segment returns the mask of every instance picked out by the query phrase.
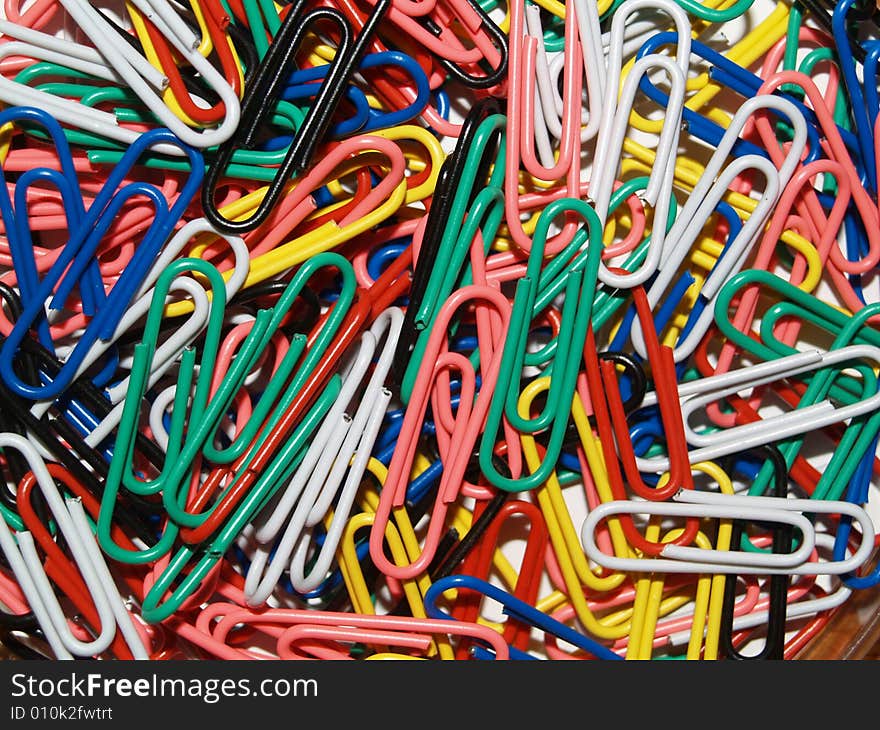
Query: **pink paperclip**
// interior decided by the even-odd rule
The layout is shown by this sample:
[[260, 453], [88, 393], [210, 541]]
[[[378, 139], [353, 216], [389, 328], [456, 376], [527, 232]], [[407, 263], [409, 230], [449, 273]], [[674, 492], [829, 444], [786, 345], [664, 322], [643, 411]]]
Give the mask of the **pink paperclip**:
[[285, 630], [277, 645], [279, 658], [285, 660], [323, 659], [328, 660], [354, 660], [347, 651], [326, 646], [314, 641], [356, 642], [372, 645], [401, 647], [417, 651], [422, 654], [426, 653], [432, 645], [432, 638], [428, 635], [378, 629], [363, 629], [339, 626], [319, 626], [307, 624], [298, 624]]
[[24, 595], [16, 581], [3, 570], [0, 570], [0, 600], [9, 610], [12, 614], [17, 615], [27, 614], [30, 610]]
[[297, 181], [264, 225], [244, 236], [252, 252], [252, 259], [264, 256], [271, 258], [278, 256], [275, 252], [282, 248], [286, 238], [295, 234], [295, 230], [317, 207], [311, 194], [323, 184], [339, 165], [360, 152], [378, 152], [385, 156], [390, 163], [387, 173], [375, 187], [336, 224], [343, 227], [357, 220], [390, 197], [391, 193], [404, 179], [406, 171], [406, 161], [400, 147], [392, 141], [375, 135], [361, 135], [350, 138], [330, 147], [319, 162]]
[[21, 7], [24, 3], [13, 0], [4, 0], [4, 17], [14, 23], [36, 29], [41, 29], [52, 19], [58, 8], [57, 0], [35, 0], [26, 10], [22, 11]]
[[[470, 301], [481, 301], [496, 309], [502, 325], [495, 334], [494, 351], [500, 352], [508, 329], [511, 303], [499, 291], [485, 286], [467, 286], [453, 293], [441, 307], [427, 345], [388, 471], [370, 534], [370, 554], [375, 565], [386, 575], [402, 580], [415, 577], [425, 570], [434, 556], [445, 529], [445, 516], [449, 507], [458, 497], [473, 448], [484, 424], [492, 393], [497, 380], [501, 362], [501, 357], [493, 358], [484, 371], [479, 396], [475, 401], [475, 373], [466, 357], [446, 350], [447, 328], [456, 310]], [[385, 530], [393, 509], [403, 505], [419, 435], [434, 381], [447, 368], [457, 369], [462, 375], [460, 402], [449, 438], [450, 452], [442, 455], [444, 466], [424, 546], [419, 556], [407, 566], [396, 566], [385, 556], [384, 547]], [[432, 398], [435, 408], [439, 405], [439, 398]]]
[[[767, 53], [763, 61], [760, 76], [765, 79], [781, 69], [787, 43], [787, 39], [783, 38], [774, 45]], [[811, 43], [821, 48], [834, 48], [834, 41], [831, 36], [818, 29], [802, 25], [799, 31], [798, 38], [802, 46]], [[839, 73], [834, 63], [828, 62], [828, 77], [824, 92], [824, 96], [829, 113], [833, 114], [836, 95], [839, 87]]]
[[[574, 13], [566, 14], [566, 62], [561, 144], [556, 162], [552, 168], [546, 168], [538, 162], [534, 154], [534, 109], [537, 39], [529, 34], [525, 26], [525, 0], [514, 0], [510, 6], [509, 82], [507, 111], [508, 129], [504, 187], [506, 222], [513, 242], [526, 253], [531, 250], [531, 240], [524, 230], [521, 220], [520, 195], [518, 188], [521, 163], [533, 175], [542, 180], [553, 181], [565, 176], [565, 195], [580, 197], [580, 119], [582, 80], [582, 52]], [[567, 219], [561, 231], [546, 242], [546, 255], [556, 254], [569, 243], [579, 226], [574, 217]]]
[[277, 640], [277, 652], [280, 658], [293, 658], [294, 652], [291, 645], [301, 634], [291, 628], [302, 625], [338, 629], [342, 627], [400, 633], [459, 635], [483, 641], [489, 644], [497, 660], [505, 660], [509, 658], [508, 646], [502, 637], [492, 629], [481, 625], [442, 619], [432, 619], [401, 616], [378, 616], [316, 610], [284, 609], [269, 609], [258, 614], [240, 610], [232, 611], [219, 620], [213, 627], [212, 636], [219, 641], [226, 641], [230, 632], [238, 624], [251, 619], [285, 628]]
[[[876, 204], [862, 185], [859, 176], [820, 91], [809, 77], [801, 73], [783, 70], [768, 77], [759, 89], [758, 94], [771, 94], [786, 84], [795, 84], [803, 89], [813, 108], [825, 137], [822, 146], [829, 158], [840, 163], [850, 180], [852, 199], [863, 221], [869, 248], [867, 255], [858, 262], [848, 261], [837, 246], [831, 249], [829, 260], [839, 271], [849, 274], [863, 274], [875, 268], [880, 260], [880, 217]], [[807, 218], [806, 211], [815, 220], [820, 220], [823, 216], [817, 196], [808, 188], [804, 193], [801, 215]], [[756, 127], [765, 143], [772, 137], [770, 120], [763, 116], [756, 120]], [[776, 164], [780, 164], [782, 154], [777, 143], [767, 145], [769, 154]]]

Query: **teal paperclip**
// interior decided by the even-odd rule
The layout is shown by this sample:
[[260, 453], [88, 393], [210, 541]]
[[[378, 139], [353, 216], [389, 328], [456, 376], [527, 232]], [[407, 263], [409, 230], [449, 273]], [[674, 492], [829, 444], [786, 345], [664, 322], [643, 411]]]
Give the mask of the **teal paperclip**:
[[[298, 270], [274, 307], [258, 313], [258, 322], [243, 343], [242, 351], [235, 359], [229, 374], [222, 382], [211, 402], [206, 404], [207, 389], [200, 400], [198, 392], [194, 401], [186, 441], [163, 491], [163, 503], [171, 519], [181, 526], [192, 528], [200, 526], [211, 514], [211, 510], [196, 514], [187, 511], [184, 506], [188, 483], [187, 477], [190, 466], [200, 453], [213, 463], [230, 463], [244, 455], [266, 423], [272, 424], [284, 413], [300, 391], [325, 351], [347, 313], [356, 292], [356, 278], [350, 262], [335, 252], [325, 252], [307, 260]], [[232, 444], [224, 449], [216, 449], [212, 437], [253, 364], [266, 348], [299, 294], [316, 271], [327, 266], [335, 266], [341, 273], [343, 290], [295, 374], [290, 376], [306, 348], [307, 338], [304, 334], [294, 334], [288, 350], [246, 424], [241, 427]], [[200, 378], [208, 385], [209, 377]], [[247, 469], [249, 458], [241, 468]]]
[[[142, 616], [147, 622], [158, 623], [172, 616], [198, 589], [246, 526], [273, 495], [282, 484], [285, 474], [290, 474], [292, 463], [302, 456], [301, 452], [308, 446], [308, 440], [338, 396], [342, 380], [335, 374], [299, 426], [244, 498], [242, 502], [207, 546], [189, 545], [182, 546], [148, 592], [142, 603]], [[194, 567], [175, 585], [176, 581], [195, 557], [199, 558]]]
[[[179, 528], [171, 522], [167, 523], [164, 533], [154, 545], [144, 550], [134, 551], [120, 547], [112, 538], [113, 513], [120, 486], [142, 496], [154, 494], [165, 488], [168, 480], [165, 470], [179, 462], [192, 375], [196, 361], [195, 349], [188, 347], [183, 352], [170, 429], [167, 452], [162, 473], [152, 480], [138, 480], [132, 472], [131, 465], [140, 410], [155, 351], [167, 295], [175, 278], [191, 271], [204, 275], [210, 284], [212, 299], [201, 365], [205, 372], [212, 372], [219, 343], [226, 302], [225, 282], [217, 269], [207, 262], [192, 258], [184, 258], [171, 263], [157, 279], [142, 339], [135, 347], [132, 368], [120, 423], [102, 498], [96, 534], [101, 547], [112, 559], [127, 563], [149, 563], [170, 552]], [[208, 385], [210, 377], [200, 379]]]
[[[601, 224], [593, 208], [584, 201], [567, 198], [551, 202], [539, 216], [528, 261], [526, 275], [517, 282], [508, 335], [502, 355], [501, 369], [481, 440], [479, 459], [481, 470], [491, 484], [506, 491], [523, 491], [537, 487], [549, 477], [561, 453], [584, 345], [590, 325], [599, 267], [603, 250]], [[541, 377], [553, 374], [545, 407], [540, 415], [529, 419], [520, 416], [517, 409], [520, 392], [520, 377], [525, 361], [530, 322], [540, 311], [537, 307], [539, 296], [551, 284], [565, 295], [559, 334], [554, 343], [542, 348], [542, 356], [554, 355]], [[530, 434], [550, 428], [544, 461], [532, 474], [515, 478], [502, 475], [493, 463], [493, 448], [503, 416], [516, 429]], [[564, 213], [577, 213], [587, 224], [576, 232], [569, 245], [543, 269], [544, 248], [552, 221]]]

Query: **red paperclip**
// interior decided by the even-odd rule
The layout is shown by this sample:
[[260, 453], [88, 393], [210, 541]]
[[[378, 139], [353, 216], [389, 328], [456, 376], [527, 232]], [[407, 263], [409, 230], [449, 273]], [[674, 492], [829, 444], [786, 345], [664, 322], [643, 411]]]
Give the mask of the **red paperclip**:
[[[540, 583], [540, 576], [548, 543], [548, 533], [541, 511], [533, 504], [519, 500], [512, 500], [505, 503], [494, 517], [481, 537], [477, 547], [464, 559], [459, 572], [488, 580], [492, 558], [502, 529], [511, 517], [522, 515], [529, 522], [526, 544], [516, 582], [512, 589], [512, 595], [532, 605], [537, 599]], [[481, 596], [472, 592], [463, 592], [458, 596], [450, 614], [458, 621], [476, 622], [480, 611]], [[531, 627], [511, 616], [505, 623], [502, 635], [507, 644], [523, 651], [528, 649]], [[467, 659], [468, 645], [464, 641], [456, 650], [456, 659]], [[485, 502], [478, 502], [474, 510], [474, 520], [478, 520], [485, 507]]]

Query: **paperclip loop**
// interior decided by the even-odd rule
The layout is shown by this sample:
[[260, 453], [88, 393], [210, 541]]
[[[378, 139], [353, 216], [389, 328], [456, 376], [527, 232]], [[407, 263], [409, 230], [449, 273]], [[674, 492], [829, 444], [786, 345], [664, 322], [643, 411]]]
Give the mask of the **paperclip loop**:
[[[268, 418], [271, 424], [302, 390], [310, 373], [346, 316], [346, 310], [354, 293], [353, 276], [348, 261], [335, 254], [325, 254], [311, 259], [297, 271], [284, 293], [272, 309], [260, 312], [229, 371], [209, 400], [200, 401], [204, 406], [189, 409], [195, 418], [171, 478], [172, 490], [163, 490], [163, 502], [171, 515], [194, 535], [183, 537], [186, 541], [199, 542], [195, 535], [210, 532], [201, 528], [211, 519], [214, 526], [232, 509], [241, 494], [230, 487], [210, 510], [204, 513], [192, 511], [207, 504], [218, 484], [216, 478], [227, 472], [226, 468], [216, 468], [196, 495], [189, 498], [190, 506], [184, 509], [182, 502], [185, 496], [185, 468], [201, 453], [216, 465], [233, 464], [233, 470], [243, 469], [254, 456], [252, 448], [266, 437], [260, 433]], [[343, 276], [343, 291], [330, 313], [318, 328], [318, 334], [310, 344], [304, 334], [294, 335], [289, 347], [249, 421], [239, 428], [232, 443], [221, 448], [215, 446], [212, 438], [231, 401], [257, 357], [264, 349], [310, 277], [323, 267], [335, 265]]]
[[[211, 125], [222, 119], [226, 111], [222, 100], [210, 98], [213, 93], [206, 79], [195, 73], [193, 67], [183, 69], [178, 66], [172, 48], [166, 37], [152, 21], [146, 18], [139, 8], [131, 4], [128, 9], [134, 31], [140, 39], [146, 56], [154, 66], [161, 69], [167, 80], [164, 97], [169, 107], [182, 119], [196, 125]], [[230, 28], [230, 20], [218, 0], [201, 3], [191, 0], [190, 5], [194, 11], [189, 18], [181, 7], [179, 14], [180, 19], [191, 27], [194, 19], [202, 35], [197, 53], [206, 57], [213, 49], [220, 64], [223, 76], [235, 95], [240, 96], [244, 82], [244, 72], [240, 66], [235, 44], [224, 30]], [[208, 104], [200, 107], [191, 96], [195, 92], [200, 100], [207, 98]], [[133, 38], [124, 31], [126, 39]], [[252, 69], [254, 65], [244, 65], [248, 69]]]
[[[219, 231], [236, 234], [253, 230], [266, 220], [279, 199], [285, 184], [294, 174], [310, 167], [318, 145], [322, 142], [349, 80], [357, 68], [377, 25], [391, 5], [391, 0], [379, 0], [364, 27], [356, 38], [352, 38], [351, 26], [345, 16], [335, 9], [321, 8], [305, 12], [305, 0], [298, 0], [290, 9], [270, 48], [246, 90], [242, 104], [242, 115], [245, 123], [238, 126], [228, 141], [221, 145], [216, 158], [208, 171], [202, 191], [202, 205], [206, 216]], [[321, 82], [317, 95], [275, 175], [274, 179], [254, 212], [246, 219], [230, 220], [217, 210], [214, 198], [219, 176], [229, 163], [236, 148], [249, 148], [257, 143], [259, 130], [281, 92], [298, 50], [310, 25], [326, 18], [336, 24], [340, 33], [340, 40], [335, 59]]]
[[[255, 528], [255, 538], [258, 544], [248, 571], [245, 590], [250, 605], [259, 606], [267, 600], [277, 584], [286, 565], [290, 566], [291, 582], [295, 589], [305, 593], [317, 587], [325, 577], [340, 539], [390, 398], [390, 394], [383, 384], [390, 367], [403, 317], [401, 309], [391, 308], [378, 317], [369, 331], [362, 335], [357, 355], [343, 379], [339, 397], [320, 428], [289, 485], [269, 506]], [[333, 508], [333, 522], [327, 530], [323, 543], [306, 577], [305, 566], [309, 548], [306, 529], [318, 523], [333, 503], [344, 476], [345, 483]], [[360, 387], [378, 343], [386, 331], [384, 347], [353, 417], [346, 414], [355, 390]], [[345, 474], [353, 457], [352, 470]]]
[[[837, 246], [831, 248], [830, 259], [836, 269], [849, 274], [862, 274], [874, 268], [880, 260], [880, 234], [877, 230], [879, 217], [876, 204], [864, 185], [838, 128], [822, 100], [821, 93], [812, 80], [803, 74], [782, 71], [772, 75], [765, 80], [760, 89], [760, 93], [774, 93], [784, 84], [796, 85], [802, 89], [812, 105], [825, 140], [824, 148], [828, 157], [839, 164], [849, 179], [852, 201], [865, 231], [868, 245], [866, 254], [859, 261], [847, 260]], [[818, 199], [812, 190], [807, 189], [799, 209], [808, 220], [818, 218], [821, 210]], [[765, 141], [772, 133], [767, 120], [758, 120], [755, 126]], [[774, 151], [770, 154], [778, 161], [780, 154]], [[856, 297], [848, 297], [848, 302], [857, 301]]]
[[[279, 486], [275, 481], [280, 475], [274, 469], [286, 464], [285, 450], [297, 449], [309, 432], [300, 430], [292, 440], [290, 435], [305, 416], [307, 407], [316, 402], [334, 398], [333, 392], [339, 385], [337, 376], [335, 383], [331, 377], [341, 356], [365, 326], [400, 295], [401, 290], [408, 283], [396, 266], [390, 266], [369, 291], [358, 290], [356, 303], [348, 310], [354, 290], [354, 274], [348, 261], [337, 254], [325, 253], [311, 258], [300, 268], [292, 286], [294, 293], [311, 273], [323, 266], [334, 266], [342, 275], [344, 296], [340, 296], [316, 333], [310, 338], [309, 347], [296, 375], [270, 417], [267, 429], [251, 448], [249, 439], [238, 439], [236, 450], [247, 444], [251, 451], [241, 450], [233, 466], [237, 477], [207, 516], [198, 518], [181, 516], [185, 521], [199, 526], [185, 528], [181, 535], [189, 544], [197, 544], [215, 532], [250, 488], [260, 479], [263, 490]], [[212, 471], [193, 503], [193, 507], [203, 506], [230, 471], [224, 468]], [[312, 413], [310, 418], [315, 419], [326, 403]], [[282, 309], [275, 317], [283, 318], [287, 309]], [[225, 457], [214, 454], [214, 459], [222, 462]], [[211, 445], [206, 443], [206, 454], [210, 455]], [[235, 457], [233, 453], [227, 450], [227, 455]]]
[[[806, 122], [793, 104], [775, 96], [761, 95], [747, 100], [737, 111], [720, 144], [712, 156], [697, 184], [667, 234], [660, 270], [647, 291], [650, 304], [655, 307], [672, 281], [703, 226], [734, 179], [748, 169], [755, 169], [764, 176], [766, 183], [761, 199], [736, 236], [728, 245], [703, 286], [700, 295], [708, 302], [684, 338], [674, 349], [674, 360], [680, 362], [692, 353], [711, 324], [713, 312], [712, 304], [722, 283], [741, 267], [784, 188], [799, 162], [806, 143]], [[782, 166], [778, 168], [764, 157], [749, 155], [737, 158], [721, 171], [733, 144], [749, 117], [761, 109], [775, 110], [785, 115], [793, 125], [795, 132]], [[634, 349], [641, 357], [646, 357], [646, 347], [640, 324], [635, 322], [630, 335]]]
[[[326, 382], [320, 377], [315, 380], [316, 367], [312, 379], [301, 392], [291, 387], [293, 397], [257, 450], [240, 466], [232, 484], [224, 490], [224, 494], [205, 515], [189, 514], [188, 521], [196, 520], [199, 526], [180, 531], [187, 544], [179, 549], [144, 598], [143, 616], [149, 623], [165, 620], [184, 603], [203, 582], [245, 526], [281, 485], [284, 478], [297, 464], [307, 440], [318, 426], [339, 393], [339, 378]], [[196, 555], [200, 556], [196, 564], [177, 586], [171, 587]], [[308, 370], [310, 356], [325, 353], [324, 346], [315, 346], [309, 351], [305, 364]], [[211, 491], [203, 487], [201, 494], [191, 506], [198, 509]], [[323, 362], [333, 364], [338, 356], [329, 355]], [[204, 541], [209, 541], [208, 550], [197, 548]], [[304, 413], [300, 409], [313, 402], [311, 409]], [[299, 424], [290, 436], [294, 424]], [[331, 343], [329, 351], [337, 345]], [[229, 472], [220, 471], [221, 476]]]
[[[880, 393], [875, 392], [851, 404], [838, 407], [827, 400], [817, 403], [808, 403], [789, 412], [711, 433], [697, 433], [688, 426], [688, 419], [698, 408], [727, 395], [731, 395], [746, 387], [762, 385], [779, 379], [826, 368], [854, 363], [860, 359], [867, 359], [876, 363], [880, 362], [880, 348], [864, 345], [850, 345], [826, 353], [814, 350], [778, 358], [772, 361], [681, 384], [679, 388], [682, 416], [688, 441], [698, 447], [689, 451], [688, 456], [691, 462], [708, 460], [763, 444], [768, 440], [781, 440], [876, 411], [880, 405]], [[639, 458], [639, 464], [641, 469], [663, 468], [668, 461], [663, 457]], [[644, 400], [647, 405], [654, 401], [650, 392]]]
[[[29, 221], [27, 195], [31, 185], [40, 182], [51, 182], [57, 189], [63, 203], [64, 217], [69, 230], [77, 230], [86, 212], [79, 191], [79, 183], [69, 147], [60, 126], [55, 119], [41, 110], [23, 107], [7, 112], [8, 120], [41, 125], [56, 147], [60, 170], [44, 167], [32, 168], [22, 174], [15, 183], [14, 202], [10, 199], [5, 174], [0, 199], [0, 209], [18, 285], [23, 299], [33, 297], [38, 286], [39, 274], [33, 251], [33, 243]], [[84, 271], [84, 278], [80, 285], [83, 312], [93, 316], [104, 301], [104, 290], [96, 260]], [[51, 337], [47, 322], [42, 321], [37, 324], [40, 339], [45, 346], [51, 347]]]
[[[565, 177], [566, 194], [574, 199], [580, 196], [580, 113], [583, 70], [581, 44], [577, 39], [578, 29], [575, 8], [567, 15], [566, 24], [565, 83], [559, 150], [551, 167], [545, 168], [533, 153], [535, 135], [533, 129], [540, 112], [534, 109], [536, 98], [535, 80], [537, 40], [531, 36], [525, 23], [525, 0], [518, 0], [512, 4], [510, 33], [512, 39], [507, 110], [506, 114], [510, 128], [505, 156], [504, 196], [506, 223], [513, 243], [520, 249], [528, 253], [534, 244], [524, 228], [521, 220], [519, 184], [521, 166], [538, 179], [549, 182]], [[578, 227], [576, 217], [570, 216], [558, 234], [540, 244], [548, 255], [557, 253], [570, 242]]]
[[[588, 514], [581, 531], [582, 543], [587, 556], [598, 564], [614, 570], [642, 572], [752, 574], [823, 575], [837, 575], [851, 571], [864, 563], [872, 552], [875, 532], [872, 519], [862, 508], [848, 502], [774, 497], [754, 497], [682, 490], [669, 502], [615, 501], [602, 504]], [[642, 513], [664, 516], [684, 516], [701, 518], [738, 519], [787, 524], [800, 533], [797, 549], [784, 555], [709, 550], [666, 544], [656, 558], [621, 558], [604, 553], [595, 542], [595, 529], [601, 521], [615, 515]], [[810, 562], [809, 558], [816, 544], [816, 529], [804, 513], [812, 515], [819, 514], [848, 515], [858, 523], [862, 531], [862, 540], [857, 550], [846, 560]]]
[[[211, 629], [211, 636], [217, 641], [226, 642], [230, 633], [236, 625], [243, 623], [256, 623], [280, 629], [276, 633], [276, 649], [280, 658], [303, 658], [293, 647], [301, 639], [311, 637], [326, 637], [345, 642], [365, 641], [370, 644], [404, 646], [426, 652], [430, 644], [430, 634], [436, 634], [469, 637], [488, 644], [497, 660], [509, 659], [508, 647], [497, 633], [488, 627], [439, 619], [398, 616], [379, 616], [359, 615], [343, 612], [289, 609], [272, 609], [256, 614], [232, 605], [226, 605], [227, 613], [221, 613], [224, 606], [220, 603], [211, 617], [215, 621]], [[333, 659], [346, 658], [344, 652], [333, 652]], [[415, 643], [406, 637], [414, 634], [422, 634]]]
[[[235, 264], [224, 284], [225, 301], [230, 301], [245, 283], [249, 270], [250, 261], [245, 243], [241, 238], [217, 233], [205, 218], [196, 218], [183, 225], [169, 241], [137, 293], [136, 298], [128, 308], [112, 337], [97, 343], [89, 352], [74, 377], [79, 378], [104, 349], [105, 345], [115, 341], [126, 333], [132, 325], [149, 312], [154, 294], [154, 284], [161, 272], [171, 265], [187, 243], [195, 236], [207, 234], [223, 239], [232, 250]], [[202, 285], [189, 277], [180, 277], [171, 284], [171, 289], [177, 289], [187, 293], [195, 308], [191, 316], [183, 323], [178, 323], [162, 344], [158, 346], [151, 359], [149, 375], [145, 387], [149, 389], [168, 371], [183, 348], [202, 332], [208, 320], [208, 301], [213, 295], [213, 287], [220, 282], [213, 278], [214, 268], [209, 268], [207, 278], [211, 285], [202, 295]], [[130, 377], [123, 377], [105, 391], [113, 407], [86, 437], [86, 443], [95, 446], [101, 443], [120, 422]], [[40, 413], [42, 403], [34, 406], [35, 413]]]
[[[797, 354], [797, 350], [775, 338], [777, 316], [793, 313], [822, 328], [833, 337], [831, 352], [854, 342], [865, 342], [877, 347], [880, 340], [874, 328], [866, 325], [876, 316], [880, 305], [874, 302], [852, 315], [814, 298], [769, 272], [750, 271], [737, 274], [720, 292], [716, 308], [716, 321], [721, 331], [732, 341], [761, 357], [773, 358], [786, 353]], [[860, 418], [852, 420], [838, 441], [830, 462], [811, 487], [813, 498], [840, 497], [846, 489], [846, 484], [853, 475], [865, 453], [873, 450], [871, 443], [877, 427], [876, 415], [866, 419]], [[761, 336], [754, 339], [732, 327], [725, 314], [730, 308], [730, 298], [746, 283], [759, 283], [789, 299], [771, 307], [769, 316], [762, 316]], [[792, 401], [792, 406], [814, 405], [827, 399], [838, 373], [835, 369], [815, 374], [803, 393]], [[840, 402], [850, 404], [872, 396], [875, 380], [871, 370], [862, 370], [862, 378], [854, 390], [835, 393]], [[803, 440], [795, 437], [780, 446], [788, 462], [793, 464]], [[765, 470], [755, 480], [751, 493], [761, 493], [769, 476]]]
[[[534, 605], [537, 600], [540, 586], [540, 576], [548, 543], [547, 529], [539, 508], [532, 504], [518, 500], [509, 500], [507, 492], [500, 492], [490, 505], [477, 504], [474, 511], [475, 519], [466, 537], [477, 531], [479, 536], [472, 539], [479, 541], [475, 549], [466, 556], [459, 566], [457, 561], [444, 560], [444, 565], [448, 566], [446, 575], [436, 574], [432, 576], [435, 581], [451, 573], [458, 565], [459, 572], [484, 580], [489, 580], [491, 561], [502, 530], [511, 518], [520, 516], [527, 520], [528, 533], [521, 563], [515, 585], [510, 587], [514, 596], [530, 605]], [[527, 651], [530, 640], [530, 627], [513, 617], [505, 623], [502, 635], [508, 644], [521, 651]], [[470, 595], [458, 595], [451, 615], [454, 619], [475, 622], [479, 618], [480, 602]], [[467, 659], [467, 646], [461, 643], [456, 651], [456, 658]], [[486, 509], [491, 510], [489, 520], [482, 518]]]
[[[101, 619], [87, 584], [83, 581], [75, 563], [65, 553], [60, 544], [56, 543], [51, 531], [54, 526], [45, 524], [45, 499], [39, 487], [36, 475], [28, 470], [19, 483], [16, 501], [25, 529], [30, 533], [45, 555], [44, 566], [46, 574], [72, 603], [88, 625], [95, 627], [101, 625]], [[82, 506], [92, 517], [96, 516], [99, 508], [98, 500], [64, 468], [54, 463], [47, 463], [46, 467], [53, 478], [74, 499], [82, 500]], [[126, 642], [126, 635], [117, 631], [109, 648], [110, 652], [119, 659], [130, 659], [134, 656]], [[130, 585], [137, 582], [137, 578], [130, 580], [128, 574], [123, 574], [122, 579]], [[125, 533], [121, 527], [116, 527], [122, 540]], [[90, 541], [95, 541], [90, 531], [85, 533]], [[102, 567], [98, 566], [103, 580], [106, 576]], [[124, 522], [127, 528], [130, 518]]]
[[142, 74], [144, 65], [150, 66], [142, 56], [133, 59], [128, 45], [114, 42], [114, 32], [100, 12], [85, 0], [61, 0], [61, 4], [93, 43], [112, 68], [147, 106], [163, 126], [167, 127], [185, 144], [204, 149], [221, 143], [233, 134], [241, 118], [241, 108], [237, 94], [222, 75], [195, 49], [199, 41], [176, 13], [171, 5], [163, 0], [131, 0], [133, 4], [145, 13], [175, 48], [198, 72], [223, 101], [225, 114], [219, 126], [215, 129], [196, 132], [169, 109]]
[[45, 573], [30, 531], [21, 531], [14, 535], [4, 523], [0, 531], [0, 545], [40, 624], [41, 629], [58, 659], [71, 659], [72, 655], [93, 656], [105, 651], [113, 641], [117, 629], [122, 632], [134, 656], [143, 659], [147, 658], [142, 642], [133, 625], [131, 616], [118, 593], [110, 589], [115, 584], [96, 544], [81, 504], [78, 500], [62, 498], [40, 455], [28, 440], [16, 434], [0, 433], [0, 446], [18, 450], [25, 457], [50, 508], [52, 515], [74, 558], [96, 607], [100, 621], [100, 633], [93, 641], [83, 642], [75, 637]]
[[[508, 38], [481, 5], [473, 0], [440, 0], [436, 2], [408, 2], [394, 2], [387, 14], [388, 20], [400, 28], [406, 38], [428, 50], [447, 74], [460, 84], [473, 89], [491, 89], [503, 83], [508, 70]], [[472, 45], [467, 48], [461, 40], [464, 34]]]
[[[131, 466], [139, 413], [149, 377], [152, 357], [156, 352], [159, 324], [167, 296], [175, 282], [191, 271], [205, 275], [212, 284], [213, 296], [209, 304], [206, 298], [202, 309], [211, 312], [203, 315], [198, 329], [206, 328], [200, 367], [210, 372], [217, 349], [225, 304], [225, 290], [219, 274], [210, 264], [200, 260], [183, 258], [172, 263], [162, 271], [155, 285], [142, 341], [135, 346], [135, 353], [119, 420], [119, 426], [105, 486], [97, 528], [97, 536], [103, 550], [116, 560], [128, 563], [146, 563], [164, 555], [170, 548], [177, 536], [177, 526], [173, 523], [166, 524], [164, 533], [155, 544], [132, 553], [113, 542], [112, 521], [118, 495], [123, 484], [129, 492], [146, 496], [164, 490], [175, 496], [177, 492], [172, 478], [186, 471], [188, 464], [182, 461], [185, 411], [196, 362], [194, 348], [185, 349], [182, 354], [175, 398], [175, 407], [163, 465], [159, 474], [151, 478], [137, 479]], [[197, 382], [189, 416], [192, 424], [197, 424], [205, 409], [207, 375]], [[197, 301], [199, 291], [205, 296], [200, 284], [192, 293]], [[247, 363], [248, 353], [244, 352], [241, 358]]]

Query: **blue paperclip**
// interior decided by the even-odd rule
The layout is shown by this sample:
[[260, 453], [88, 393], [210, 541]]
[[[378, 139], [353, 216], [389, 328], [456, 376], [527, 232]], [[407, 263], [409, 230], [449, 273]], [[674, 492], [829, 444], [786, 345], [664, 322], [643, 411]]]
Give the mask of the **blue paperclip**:
[[[501, 603], [505, 614], [511, 616], [573, 645], [589, 653], [598, 659], [611, 660], [623, 660], [623, 658], [607, 647], [580, 633], [500, 588], [480, 579], [466, 575], [456, 574], [439, 579], [430, 586], [424, 596], [424, 607], [429, 618], [454, 620], [451, 616], [437, 607], [437, 601], [445, 591], [452, 589], [462, 589], [473, 590]], [[534, 659], [529, 655], [511, 647], [511, 659]]]
[[[41, 109], [30, 107], [12, 107], [3, 113], [4, 123], [16, 121], [34, 123], [43, 127], [56, 148], [61, 170], [41, 167], [30, 169], [21, 174], [15, 184], [15, 205], [10, 199], [5, 183], [0, 191], [0, 213], [5, 223], [9, 246], [22, 298], [25, 302], [33, 297], [38, 285], [39, 278], [33, 253], [33, 245], [27, 212], [27, 192], [31, 184], [41, 181], [52, 183], [59, 191], [70, 228], [78, 227], [85, 211], [69, 145], [61, 127], [56, 119]], [[90, 316], [94, 314], [105, 293], [96, 260], [86, 271], [81, 283], [83, 312]], [[52, 348], [48, 325], [44, 317], [37, 325], [37, 332], [43, 345]]]
[[[68, 387], [88, 351], [98, 340], [111, 338], [131, 300], [178, 221], [199, 189], [204, 173], [204, 163], [200, 151], [181, 142], [170, 130], [159, 128], [142, 134], [126, 151], [109, 176], [76, 230], [71, 231], [70, 239], [31, 297], [24, 302], [24, 310], [0, 350], [0, 370], [8, 386], [19, 395], [34, 400], [56, 397]], [[24, 382], [16, 375], [12, 367], [18, 348], [32, 326], [44, 316], [44, 302], [51, 297], [50, 308], [61, 308], [94, 260], [94, 254], [102, 237], [112, 224], [114, 217], [133, 196], [145, 196], [155, 204], [157, 214], [130, 262], [122, 273], [97, 314], [89, 323], [58, 375], [51, 381], [41, 386], [34, 386]], [[120, 188], [131, 168], [143, 154], [153, 146], [166, 141], [177, 146], [188, 156], [192, 171], [182, 186], [178, 197], [170, 208], [161, 192], [153, 186], [145, 183], [130, 183]], [[0, 125], [14, 119], [14, 109], [0, 114]]]
[[[873, 438], [871, 445], [862, 458], [856, 471], [850, 481], [845, 496], [846, 501], [856, 504], [864, 504], [868, 501], [873, 472], [873, 464], [880, 434]], [[841, 519], [835, 537], [833, 552], [833, 560], [844, 560], [846, 549], [852, 526], [852, 518], [844, 515]], [[872, 588], [880, 584], [880, 564], [877, 564], [870, 573], [863, 576], [848, 574], [842, 577], [843, 582], [848, 588], [855, 589]]]
[[880, 91], [876, 82], [878, 71], [878, 66], [880, 66], [880, 41], [872, 41], [865, 44], [866, 52], [866, 57], [863, 67], [863, 77], [866, 79], [873, 79], [875, 83], [865, 83], [864, 87], [865, 103], [867, 110], [870, 127], [873, 129], [880, 111]]
[[382, 246], [371, 253], [368, 259], [367, 266], [367, 272], [374, 280], [378, 279], [384, 271], [385, 267], [401, 255], [407, 248], [411, 239], [398, 239]]

